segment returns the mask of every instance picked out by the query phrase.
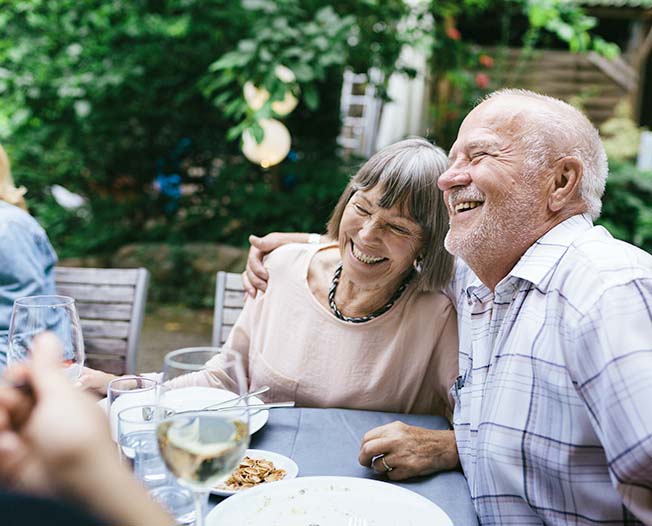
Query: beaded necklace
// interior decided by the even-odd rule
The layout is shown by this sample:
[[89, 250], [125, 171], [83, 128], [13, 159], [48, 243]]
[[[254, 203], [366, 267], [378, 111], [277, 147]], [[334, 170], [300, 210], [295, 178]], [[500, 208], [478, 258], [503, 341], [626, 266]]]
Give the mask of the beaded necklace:
[[328, 294], [328, 300], [331, 310], [336, 317], [343, 321], [353, 323], [363, 323], [371, 320], [387, 312], [396, 302], [401, 296], [413, 276], [414, 272], [410, 272], [386, 304], [370, 314], [365, 316], [351, 317], [343, 315], [335, 303], [335, 294], [342, 270], [342, 264], [341, 261], [335, 271]]

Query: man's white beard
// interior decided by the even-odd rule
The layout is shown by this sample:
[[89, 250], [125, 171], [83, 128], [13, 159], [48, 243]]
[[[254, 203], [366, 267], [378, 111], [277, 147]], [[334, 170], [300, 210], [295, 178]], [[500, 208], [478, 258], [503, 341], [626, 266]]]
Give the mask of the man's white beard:
[[519, 198], [507, 198], [500, 208], [510, 210], [510, 215], [500, 214], [493, 210], [482, 210], [481, 221], [469, 232], [464, 235], [460, 234], [453, 234], [451, 226], [445, 238], [445, 248], [452, 254], [461, 258], [478, 274], [477, 267], [486, 268], [494, 262], [505, 258], [505, 255], [516, 250], [520, 252], [521, 240], [531, 237], [531, 233], [536, 227], [537, 218], [531, 214], [536, 208], [532, 198], [526, 203], [520, 195]]

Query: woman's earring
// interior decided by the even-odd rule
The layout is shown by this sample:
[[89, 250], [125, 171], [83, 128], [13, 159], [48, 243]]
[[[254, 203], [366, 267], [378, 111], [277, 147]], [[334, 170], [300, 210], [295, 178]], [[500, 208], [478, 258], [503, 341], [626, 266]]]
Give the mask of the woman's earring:
[[423, 257], [424, 256], [420, 255], [414, 260], [413, 265], [413, 266], [416, 272], [421, 272], [422, 268]]

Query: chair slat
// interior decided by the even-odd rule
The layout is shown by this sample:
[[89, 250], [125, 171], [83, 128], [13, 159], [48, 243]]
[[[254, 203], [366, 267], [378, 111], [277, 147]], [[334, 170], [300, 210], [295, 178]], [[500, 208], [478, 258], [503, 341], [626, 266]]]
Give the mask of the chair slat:
[[129, 322], [105, 320], [89, 320], [81, 319], [82, 330], [85, 337], [92, 338], [103, 338], [126, 339], [129, 333]]
[[125, 356], [127, 353], [128, 347], [126, 339], [105, 338], [93, 337], [89, 337], [84, 339], [85, 350], [86, 354], [117, 356]]
[[75, 301], [80, 318], [129, 321], [131, 318], [133, 307], [131, 304], [105, 303], [91, 303], [80, 301]]
[[83, 301], [90, 301], [108, 303], [129, 303], [133, 301], [134, 293], [134, 287], [126, 286], [95, 285], [91, 284], [62, 284], [57, 286], [59, 293], [63, 295], [72, 297], [76, 300]]
[[244, 300], [245, 300], [243, 291], [234, 291], [226, 290], [224, 297], [224, 307], [230, 307], [242, 309], [244, 305]]
[[216, 287], [214, 313], [214, 322], [212, 340], [213, 345], [220, 346], [225, 342], [243, 307], [244, 303], [244, 288], [242, 282], [241, 274], [230, 273], [219, 271], [216, 276]]
[[236, 273], [226, 273], [226, 289], [229, 290], [244, 291], [241, 275]]
[[83, 284], [87, 283], [113, 285], [125, 285], [136, 286], [138, 279], [139, 269], [109, 269], [89, 268], [55, 267], [55, 275], [57, 284], [70, 283], [74, 284], [79, 283]]
[[242, 310], [241, 308], [235, 309], [237, 308], [223, 308], [223, 318], [222, 323], [225, 325], [234, 325], [238, 318]]

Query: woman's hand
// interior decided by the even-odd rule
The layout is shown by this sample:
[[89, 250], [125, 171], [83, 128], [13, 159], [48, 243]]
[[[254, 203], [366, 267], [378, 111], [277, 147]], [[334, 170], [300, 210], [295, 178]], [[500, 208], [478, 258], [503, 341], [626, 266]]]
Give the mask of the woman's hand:
[[242, 275], [242, 280], [246, 293], [254, 299], [258, 291], [265, 292], [269, 275], [263, 264], [263, 260], [264, 256], [281, 246], [290, 243], [304, 243], [308, 242], [308, 234], [304, 233], [275, 233], [268, 234], [261, 238], [253, 235], [249, 236], [250, 247], [247, 260], [246, 268]]
[[[398, 421], [378, 427], [367, 432], [363, 438], [359, 458], [360, 464], [380, 472], [385, 472], [390, 480], [401, 480], [412, 477], [427, 475], [435, 472], [454, 469], [458, 466], [459, 462], [454, 432], [450, 430], [432, 430], [415, 426], [411, 426]], [[384, 455], [383, 459], [378, 459], [372, 464], [372, 458], [379, 455]], [[388, 471], [382, 461], [392, 469]]]
[[83, 389], [101, 396], [106, 396], [109, 383], [113, 380], [119, 378], [118, 376], [89, 368], [87, 367], [83, 367], [82, 372], [78, 381], [77, 385]]

